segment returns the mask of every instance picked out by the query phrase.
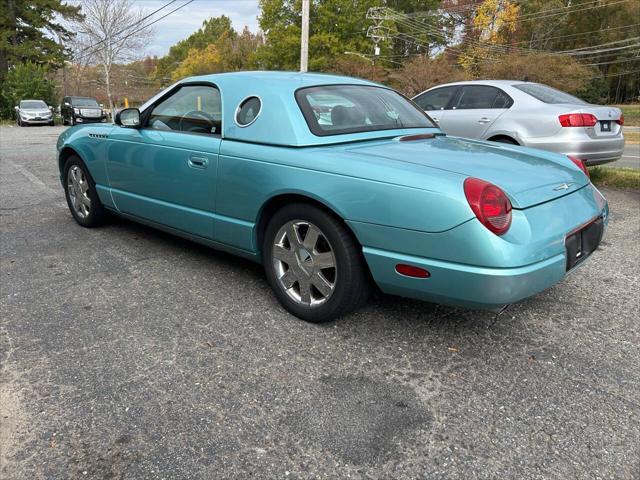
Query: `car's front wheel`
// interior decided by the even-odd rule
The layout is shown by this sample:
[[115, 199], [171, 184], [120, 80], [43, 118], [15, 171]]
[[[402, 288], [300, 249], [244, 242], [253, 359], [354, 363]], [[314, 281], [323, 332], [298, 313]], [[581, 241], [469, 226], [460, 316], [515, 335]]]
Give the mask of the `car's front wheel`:
[[316, 323], [329, 321], [344, 315], [364, 304], [370, 291], [369, 278], [360, 247], [341, 221], [318, 207], [307, 204], [287, 205], [275, 213], [267, 227], [263, 247], [264, 265], [267, 278], [278, 299], [287, 310], [304, 320]]
[[76, 156], [71, 156], [66, 162], [64, 170], [64, 184], [66, 200], [71, 213], [77, 223], [84, 227], [96, 227], [104, 224], [108, 216], [108, 213], [101, 203], [97, 194], [95, 183], [89, 173], [81, 159]]

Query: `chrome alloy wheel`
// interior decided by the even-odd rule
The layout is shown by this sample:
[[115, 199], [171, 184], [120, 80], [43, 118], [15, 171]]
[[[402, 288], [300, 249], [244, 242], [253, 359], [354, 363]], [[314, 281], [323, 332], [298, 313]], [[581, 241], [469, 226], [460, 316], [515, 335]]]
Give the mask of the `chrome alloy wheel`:
[[280, 286], [292, 300], [301, 305], [313, 307], [323, 304], [330, 298], [335, 289], [337, 274], [336, 260], [333, 249], [327, 238], [318, 227], [308, 221], [300, 220], [292, 220], [283, 225], [276, 234], [272, 251], [272, 259], [276, 278]]
[[69, 197], [73, 208], [79, 218], [86, 218], [90, 213], [91, 205], [91, 201], [88, 195], [89, 184], [83, 171], [78, 165], [72, 165], [68, 172], [67, 185]]

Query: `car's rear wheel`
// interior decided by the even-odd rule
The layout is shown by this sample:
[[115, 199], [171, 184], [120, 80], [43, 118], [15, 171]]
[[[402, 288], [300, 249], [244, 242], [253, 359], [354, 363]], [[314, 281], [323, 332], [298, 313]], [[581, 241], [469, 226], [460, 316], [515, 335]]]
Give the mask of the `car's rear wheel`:
[[495, 142], [513, 145], [519, 145], [518, 142], [508, 137], [498, 137], [492, 140]]
[[101, 203], [97, 194], [95, 183], [81, 159], [76, 156], [71, 156], [66, 162], [64, 170], [64, 184], [66, 200], [71, 213], [77, 223], [84, 227], [96, 227], [105, 223], [108, 217], [108, 213]]
[[263, 246], [264, 264], [267, 279], [282, 305], [293, 314], [304, 320], [316, 323], [329, 321], [344, 315], [364, 304], [370, 291], [369, 279], [360, 247], [341, 221], [318, 207], [307, 204], [287, 205], [275, 213], [267, 227]]

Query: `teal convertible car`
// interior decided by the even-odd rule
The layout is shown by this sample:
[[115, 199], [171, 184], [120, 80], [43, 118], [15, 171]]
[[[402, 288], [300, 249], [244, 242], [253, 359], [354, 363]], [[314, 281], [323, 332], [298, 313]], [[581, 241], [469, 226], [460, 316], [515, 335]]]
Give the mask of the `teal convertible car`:
[[188, 78], [162, 91], [138, 109], [124, 109], [114, 123], [77, 126], [64, 131], [57, 143], [60, 174], [70, 211], [80, 225], [91, 228], [103, 223], [109, 212], [263, 263], [270, 286], [286, 309], [304, 320], [319, 322], [339, 317], [363, 304], [374, 284], [387, 293], [451, 305], [493, 309], [524, 299], [560, 281], [598, 247], [608, 220], [608, 203], [590, 181], [582, 162], [562, 155], [515, 146], [445, 136], [419, 107], [392, 89], [363, 80], [329, 75], [276, 72], [241, 72]]

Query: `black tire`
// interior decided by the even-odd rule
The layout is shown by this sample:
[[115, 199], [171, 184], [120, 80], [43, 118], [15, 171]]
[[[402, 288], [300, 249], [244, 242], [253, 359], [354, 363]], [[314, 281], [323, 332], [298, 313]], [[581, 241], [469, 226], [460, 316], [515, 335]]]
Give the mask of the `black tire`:
[[520, 145], [516, 141], [510, 138], [506, 137], [498, 137], [497, 139], [493, 140], [494, 142], [506, 144], [515, 145]]
[[62, 125], [65, 126], [67, 125], [67, 121], [65, 117], [63, 115], [62, 120]]
[[[105, 224], [108, 219], [108, 212], [101, 203], [97, 194], [95, 183], [88, 170], [81, 159], [74, 155], [69, 157], [65, 165], [63, 173], [65, 196], [70, 212], [79, 225], [89, 228], [97, 227]], [[90, 201], [90, 208], [88, 214], [81, 216], [76, 210], [73, 204], [69, 189], [69, 178], [70, 172], [73, 167], [77, 167], [81, 170], [88, 187], [86, 193]]]
[[[303, 320], [314, 323], [327, 322], [343, 316], [365, 304], [371, 291], [371, 285], [368, 270], [362, 254], [361, 248], [351, 233], [339, 219], [320, 208], [310, 204], [299, 203], [285, 206], [276, 212], [270, 220], [265, 233], [263, 247], [263, 262], [267, 279], [281, 304], [292, 314]], [[329, 243], [335, 258], [336, 265], [333, 291], [323, 304], [311, 306], [299, 304], [290, 297], [278, 280], [273, 255], [274, 245], [279, 229], [294, 219], [308, 222], [318, 228]]]

